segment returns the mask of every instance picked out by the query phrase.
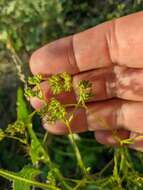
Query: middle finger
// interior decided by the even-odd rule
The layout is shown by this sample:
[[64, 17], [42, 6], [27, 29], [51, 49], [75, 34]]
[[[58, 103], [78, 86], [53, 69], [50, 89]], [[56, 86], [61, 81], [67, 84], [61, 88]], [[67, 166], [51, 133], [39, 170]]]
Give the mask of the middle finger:
[[[94, 95], [88, 102], [91, 102], [105, 100], [110, 99], [114, 97], [127, 100], [142, 101], [143, 101], [143, 69], [137, 69], [118, 66], [114, 66], [114, 67], [107, 68], [94, 70], [78, 74], [78, 75], [73, 76], [73, 89], [71, 92], [65, 93], [64, 92], [60, 95], [56, 96], [56, 97], [60, 102], [64, 104], [71, 103], [76, 103], [79, 95], [78, 84], [80, 80], [87, 80], [91, 82], [92, 84], [92, 91]], [[41, 83], [41, 87], [46, 100], [49, 100], [53, 95], [48, 85], [47, 81], [45, 81]], [[34, 108], [39, 108], [40, 102], [37, 98], [35, 100], [35, 98], [30, 100]]]

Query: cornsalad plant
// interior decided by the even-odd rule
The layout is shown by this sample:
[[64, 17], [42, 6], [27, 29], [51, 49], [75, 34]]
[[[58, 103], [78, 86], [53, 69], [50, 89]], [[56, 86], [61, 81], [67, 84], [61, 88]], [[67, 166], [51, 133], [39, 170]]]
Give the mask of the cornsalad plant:
[[[17, 119], [13, 124], [9, 124], [5, 130], [0, 129], [0, 141], [9, 138], [20, 142], [25, 151], [25, 155], [28, 159], [28, 163], [18, 172], [8, 171], [4, 169], [0, 169], [0, 176], [7, 179], [11, 182], [11, 188], [14, 190], [32, 190], [36, 189], [47, 190], [101, 190], [115, 189], [113, 190], [131, 189], [138, 190], [143, 188], [143, 175], [133, 164], [127, 145], [134, 142], [133, 138], [122, 140], [117, 136], [116, 131], [112, 131], [115, 138], [118, 141], [119, 147], [112, 149], [113, 153], [113, 159], [108, 162], [101, 171], [94, 173], [94, 169], [86, 165], [78, 145], [80, 137], [72, 132], [70, 124], [76, 111], [79, 107], [83, 109], [89, 109], [86, 107], [86, 103], [92, 96], [92, 85], [89, 81], [81, 80], [78, 85], [79, 93], [79, 97], [76, 104], [68, 104], [62, 105], [57, 99], [53, 97], [48, 101], [45, 100], [40, 84], [44, 78], [40, 75], [29, 77], [27, 81], [21, 71], [20, 65], [18, 65], [19, 59], [13, 49], [13, 58], [16, 63], [19, 75], [25, 86], [24, 91], [20, 88], [18, 89], [17, 98]], [[62, 166], [58, 165], [54, 160], [48, 145], [50, 142], [50, 136], [46, 131], [44, 136], [34, 130], [33, 119], [36, 115], [40, 116], [44, 123], [51, 124], [55, 123], [57, 120], [63, 122], [67, 128], [69, 134], [65, 143], [71, 148], [72, 155], [76, 161], [75, 176], [70, 174], [65, 176], [62, 171]], [[50, 86], [53, 95], [58, 95], [64, 92], [69, 92], [73, 89], [72, 82], [72, 78], [68, 73], [64, 72], [49, 77], [46, 84]], [[43, 101], [43, 105], [41, 109], [34, 111], [30, 113], [25, 99], [24, 94], [28, 101], [32, 97], [36, 97]], [[103, 125], [107, 125], [104, 119], [97, 116], [97, 122]], [[72, 106], [74, 108], [72, 113], [68, 114], [67, 109]], [[72, 162], [73, 160], [67, 159], [66, 162]], [[142, 162], [142, 158], [140, 155], [140, 162]], [[110, 169], [113, 172], [106, 172]], [[100, 147], [96, 148], [100, 150]]]

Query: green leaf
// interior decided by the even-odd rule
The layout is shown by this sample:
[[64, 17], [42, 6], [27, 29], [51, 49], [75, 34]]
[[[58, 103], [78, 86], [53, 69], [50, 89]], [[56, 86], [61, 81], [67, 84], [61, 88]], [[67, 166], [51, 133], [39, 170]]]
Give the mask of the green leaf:
[[29, 113], [28, 115], [28, 111], [25, 100], [24, 99], [23, 91], [20, 87], [17, 92], [17, 120], [22, 121], [23, 121], [23, 122], [27, 120]]
[[[26, 184], [30, 186], [37, 187], [44, 189], [51, 190], [61, 190], [61, 189], [51, 185], [47, 185], [49, 184], [39, 182], [29, 178], [32, 177], [33, 178], [41, 172], [37, 170], [39, 169], [32, 168], [30, 171], [30, 169], [26, 169], [24, 168], [21, 172], [17, 173], [9, 171], [2, 169], [0, 169], [0, 176], [5, 178], [11, 181], [13, 181], [13, 183], [17, 183], [22, 182], [20, 183]], [[24, 189], [24, 187], [23, 185], [21, 189], [21, 186], [18, 186], [18, 188], [13, 190], [30, 190], [28, 189]], [[14, 185], [16, 184], [13, 184], [14, 189], [15, 188]], [[31, 176], [31, 171], [33, 175]], [[35, 169], [35, 173], [34, 171]]]
[[[18, 174], [18, 175], [27, 179], [33, 180], [39, 173], [40, 175], [40, 170], [37, 169], [33, 167], [27, 166], [23, 168]], [[14, 180], [13, 183], [13, 190], [21, 190], [19, 189], [26, 190], [31, 190], [30, 186], [32, 185], [27, 184], [27, 183], [20, 180]]]
[[46, 162], [50, 163], [50, 159], [48, 154], [44, 149], [41, 143], [37, 137], [35, 133], [32, 128], [32, 124], [30, 122], [27, 127], [29, 132], [29, 134], [31, 138], [31, 142], [30, 153], [31, 159], [33, 164], [37, 164], [40, 160], [42, 160]]
[[[42, 161], [47, 164], [48, 168], [50, 168], [50, 170], [53, 170], [54, 174], [52, 177], [53, 182], [52, 180], [53, 185], [54, 185], [53, 181], [56, 180], [53, 178], [57, 178], [65, 189], [70, 190], [70, 188], [67, 184], [63, 179], [63, 177], [60, 172], [56, 167], [55, 169], [55, 165], [51, 160], [47, 151], [45, 150], [40, 141], [37, 137], [35, 133], [32, 128], [32, 123], [29, 123], [27, 126], [27, 128], [29, 132], [29, 134], [31, 138], [30, 154], [32, 162], [32, 163], [36, 165], [39, 161]], [[50, 190], [50, 189], [51, 188], [47, 189]], [[56, 188], [55, 190], [57, 190]], [[51, 185], [52, 187], [52, 184]]]

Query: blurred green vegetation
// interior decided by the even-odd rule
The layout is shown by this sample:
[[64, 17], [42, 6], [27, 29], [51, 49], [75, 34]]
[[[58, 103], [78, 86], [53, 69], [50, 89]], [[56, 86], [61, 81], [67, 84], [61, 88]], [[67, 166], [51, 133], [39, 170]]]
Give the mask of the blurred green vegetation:
[[[0, 0], [0, 127], [5, 127], [10, 122], [14, 122], [16, 115], [16, 92], [17, 88], [20, 84], [14, 64], [9, 49], [10, 43], [12, 40], [13, 45], [19, 56], [24, 64], [22, 66], [26, 76], [28, 72], [28, 61], [30, 56], [33, 51], [46, 43], [54, 40], [83, 30], [108, 20], [135, 12], [143, 9], [143, 0], [100, 0], [33, 0]], [[81, 135], [81, 140], [79, 140], [79, 144], [81, 152], [86, 163], [95, 170], [92, 172], [97, 172], [112, 158], [112, 150], [109, 150], [95, 142], [91, 133]], [[75, 161], [71, 152], [71, 147], [66, 143], [67, 139], [66, 138], [55, 137], [55, 141], [52, 141], [53, 138], [51, 134], [52, 147], [50, 144], [49, 146], [53, 159], [60, 165], [65, 175], [69, 177], [75, 175], [76, 175]], [[26, 156], [22, 156], [25, 151], [21, 149], [18, 144], [12, 142], [5, 141], [0, 144], [0, 150], [1, 154], [0, 159], [0, 166], [10, 170], [17, 171], [27, 162]], [[142, 154], [133, 152], [132, 155], [136, 168], [142, 172], [141, 161]], [[9, 185], [2, 180], [0, 182], [0, 190], [5, 190]], [[38, 123], [40, 125], [38, 120], [34, 123]], [[14, 151], [16, 154], [12, 155]]]

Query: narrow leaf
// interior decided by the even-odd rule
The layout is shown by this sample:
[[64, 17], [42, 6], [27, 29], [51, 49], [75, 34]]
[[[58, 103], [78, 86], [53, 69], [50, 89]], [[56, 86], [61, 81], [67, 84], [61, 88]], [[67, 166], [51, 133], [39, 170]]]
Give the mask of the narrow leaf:
[[23, 91], [20, 87], [17, 92], [17, 120], [23, 121], [24, 122], [28, 117], [28, 111], [25, 100], [24, 99]]
[[32, 128], [32, 124], [30, 122], [27, 127], [28, 129], [28, 130], [31, 140], [30, 154], [33, 165], [34, 164], [38, 163], [38, 161], [43, 160], [45, 163], [45, 161], [50, 164], [50, 159], [48, 154], [43, 147], [41, 143], [37, 137], [35, 133]]
[[[47, 183], [43, 183], [30, 179], [29, 179], [25, 177], [20, 176], [19, 173], [17, 173], [9, 171], [2, 169], [0, 169], [0, 176], [12, 181], [22, 181], [20, 182], [26, 183], [34, 187], [38, 187], [44, 189], [44, 188], [48, 190], [61, 190], [61, 189], [51, 185], [45, 184]], [[21, 188], [17, 190], [23, 190], [23, 186], [22, 188]]]
[[[18, 174], [18, 175], [27, 179], [33, 180], [40, 172], [38, 169], [28, 166], [24, 167]], [[24, 182], [20, 180], [14, 180], [13, 183], [13, 190], [21, 190], [19, 189], [26, 190], [31, 190], [30, 187], [30, 185], [25, 182]]]

